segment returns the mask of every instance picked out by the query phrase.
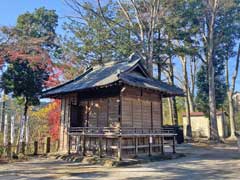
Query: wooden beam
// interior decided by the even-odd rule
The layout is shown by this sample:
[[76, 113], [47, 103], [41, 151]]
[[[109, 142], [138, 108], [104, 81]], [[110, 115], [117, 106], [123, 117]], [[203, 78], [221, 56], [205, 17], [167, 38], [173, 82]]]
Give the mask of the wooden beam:
[[48, 137], [46, 139], [46, 153], [50, 153], [51, 149], [51, 139], [52, 138]]
[[102, 152], [102, 137], [99, 137], [99, 150], [98, 148], [99, 153], [99, 157], [102, 158], [103, 157]]
[[[89, 124], [89, 113], [90, 109], [89, 111], [90, 107], [90, 103], [88, 99], [87, 104], [87, 124], [86, 125], [88, 128]], [[85, 123], [84, 122], [84, 124], [85, 124]]]
[[177, 153], [176, 152], [175, 141], [175, 136], [173, 136], [173, 147], [172, 145], [173, 149], [173, 154]]
[[83, 156], [87, 155], [86, 154], [86, 141], [85, 137], [86, 139], [84, 132], [83, 133], [83, 144], [82, 142], [83, 146], [82, 151]]
[[68, 154], [72, 153], [71, 152], [71, 139], [72, 141], [70, 134], [68, 137]]
[[161, 94], [160, 101], [160, 119], [161, 117], [160, 122], [161, 120], [160, 124], [161, 122], [161, 128], [163, 125], [163, 107], [162, 96]]
[[149, 136], [149, 156], [152, 156], [152, 149], [153, 137], [151, 136]]
[[110, 126], [109, 121], [109, 98], [107, 98], [107, 126], [109, 127]]
[[153, 129], [153, 104], [151, 100], [151, 129]]
[[38, 141], [34, 141], [34, 151], [33, 155], [37, 155], [38, 153]]
[[137, 156], [138, 152], [138, 137], [135, 137], [135, 156]]
[[121, 161], [122, 159], [122, 138], [123, 137], [119, 136], [118, 141], [118, 150], [117, 148], [118, 152], [117, 157], [118, 161]]
[[81, 136], [77, 136], [76, 139], [76, 149], [77, 153], [80, 153], [80, 146], [81, 140]]
[[163, 156], [164, 152], [164, 138], [165, 137], [161, 136], [161, 153]]

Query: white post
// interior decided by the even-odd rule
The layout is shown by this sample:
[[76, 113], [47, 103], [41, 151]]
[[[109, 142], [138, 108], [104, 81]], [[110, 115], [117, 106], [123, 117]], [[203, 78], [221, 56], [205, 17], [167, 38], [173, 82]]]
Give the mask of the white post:
[[10, 141], [12, 145], [14, 144], [15, 132], [15, 117], [13, 116], [11, 116], [11, 137]]

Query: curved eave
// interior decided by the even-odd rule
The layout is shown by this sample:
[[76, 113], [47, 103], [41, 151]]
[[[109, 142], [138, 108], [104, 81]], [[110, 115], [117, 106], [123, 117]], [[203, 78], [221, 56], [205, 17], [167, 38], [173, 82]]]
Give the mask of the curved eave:
[[43, 95], [40, 97], [45, 98], [61, 99], [64, 98], [62, 97], [68, 94], [77, 93], [85, 92], [88, 91], [101, 89], [105, 88], [109, 88], [115, 86], [123, 84], [119, 81], [115, 81], [115, 82], [105, 85], [98, 86], [82, 89], [78, 89], [70, 90], [65, 92], [50, 94]]

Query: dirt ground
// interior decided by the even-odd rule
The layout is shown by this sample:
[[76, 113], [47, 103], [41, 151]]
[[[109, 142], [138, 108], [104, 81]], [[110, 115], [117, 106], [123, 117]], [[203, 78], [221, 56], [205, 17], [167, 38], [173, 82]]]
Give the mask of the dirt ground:
[[177, 146], [177, 152], [184, 152], [187, 156], [178, 159], [155, 162], [125, 167], [109, 168], [93, 165], [86, 165], [79, 163], [69, 163], [61, 160], [47, 159], [34, 159], [27, 162], [20, 162], [9, 164], [0, 164], [0, 179], [8, 180], [12, 179], [31, 179], [35, 180], [40, 179], [83, 179], [88, 180], [92, 179], [105, 180], [146, 180], [173, 179], [182, 179], [186, 180], [199, 179], [240, 179], [240, 154], [235, 146], [227, 145], [218, 145], [204, 146], [197, 144], [191, 145], [191, 143]]

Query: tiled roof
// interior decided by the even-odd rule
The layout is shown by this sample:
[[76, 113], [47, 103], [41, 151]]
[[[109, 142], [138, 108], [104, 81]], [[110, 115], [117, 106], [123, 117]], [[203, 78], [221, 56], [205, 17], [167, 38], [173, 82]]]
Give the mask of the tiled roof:
[[[146, 70], [140, 61], [140, 58], [134, 60], [116, 63], [117, 62], [110, 62], [103, 65], [99, 65], [89, 68], [82, 74], [76, 78], [70, 81], [58, 86], [45, 91], [42, 93], [42, 97], [49, 97], [57, 95], [80, 91], [83, 90], [98, 87], [103, 87], [113, 83], [120, 82], [133, 86], [142, 88], [146, 88], [156, 90], [166, 94], [167, 96], [177, 95], [181, 96], [184, 95], [182, 89], [154, 79], [147, 75], [147, 71]], [[142, 76], [138, 74], [132, 73], [131, 72], [135, 67], [140, 67], [142, 73], [146, 76]]]

